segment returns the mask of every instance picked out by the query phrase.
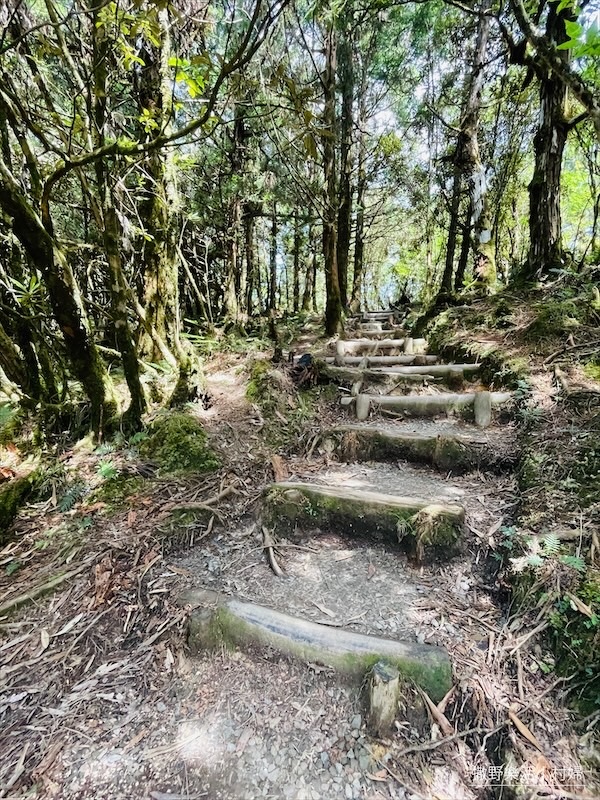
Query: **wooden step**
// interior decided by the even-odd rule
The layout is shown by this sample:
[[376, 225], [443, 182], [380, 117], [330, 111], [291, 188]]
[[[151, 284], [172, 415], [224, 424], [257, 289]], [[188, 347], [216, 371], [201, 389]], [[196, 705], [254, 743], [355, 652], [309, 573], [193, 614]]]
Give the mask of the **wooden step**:
[[401, 674], [425, 690], [434, 702], [439, 702], [452, 687], [452, 671], [449, 656], [443, 648], [432, 645], [393, 640], [328, 626], [204, 589], [186, 591], [178, 599], [179, 605], [192, 607], [188, 625], [188, 643], [193, 654], [233, 645], [240, 647], [267, 647], [304, 662], [324, 664], [351, 678], [361, 686], [373, 665], [382, 660], [395, 666]]
[[463, 507], [457, 504], [449, 504], [434, 498], [406, 497], [356, 489], [351, 487], [297, 482], [274, 483], [266, 492], [262, 510], [264, 523], [275, 530], [288, 533], [297, 527], [335, 530], [400, 541], [407, 551], [420, 562], [428, 549], [447, 552], [453, 550], [461, 534], [465, 513]]
[[505, 441], [499, 441], [498, 437], [490, 437], [477, 428], [455, 431], [442, 428], [441, 432], [435, 431], [433, 422], [425, 425], [430, 430], [416, 431], [393, 429], [393, 423], [388, 426], [375, 426], [353, 425], [337, 426], [325, 436], [332, 441], [332, 447], [341, 459], [348, 461], [392, 461], [407, 460], [418, 463], [427, 463], [445, 472], [460, 474], [475, 470], [499, 471], [515, 465], [518, 459], [518, 451], [511, 436], [507, 436]]
[[444, 414], [457, 414], [468, 418], [473, 416], [478, 427], [487, 427], [491, 422], [491, 416], [492, 408], [509, 403], [513, 397], [510, 393], [490, 392], [472, 392], [468, 393], [442, 393], [438, 395], [408, 395], [404, 396], [359, 394], [354, 397], [342, 397], [342, 405], [355, 404], [356, 415], [358, 420], [366, 420], [372, 408], [376, 407], [392, 410], [402, 416], [423, 417], [429, 417]]
[[357, 329], [349, 330], [346, 333], [347, 341], [359, 339], [380, 340], [387, 339], [393, 339], [398, 345], [400, 340], [404, 343], [405, 332], [400, 328], [395, 329], [391, 328], [388, 328], [384, 330], [369, 330], [362, 326]]
[[427, 343], [425, 339], [409, 339], [399, 338], [397, 339], [383, 339], [379, 340], [361, 339], [344, 340], [340, 339], [335, 343], [335, 349], [336, 357], [340, 358], [344, 358], [348, 356], [365, 355], [373, 355], [384, 351], [389, 355], [396, 355], [402, 353], [413, 355], [420, 355], [425, 354], [427, 347]]
[[437, 363], [438, 357], [434, 355], [416, 355], [374, 356], [373, 355], [363, 356], [325, 357], [320, 359], [326, 363], [335, 363], [340, 366], [361, 366], [366, 368], [433, 364]]

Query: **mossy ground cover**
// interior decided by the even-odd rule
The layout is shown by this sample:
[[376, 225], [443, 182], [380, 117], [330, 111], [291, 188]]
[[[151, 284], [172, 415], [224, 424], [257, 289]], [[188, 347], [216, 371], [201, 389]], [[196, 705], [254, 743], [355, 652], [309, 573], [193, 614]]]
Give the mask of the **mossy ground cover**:
[[149, 425], [147, 437], [142, 440], [139, 448], [141, 456], [155, 461], [163, 473], [173, 475], [192, 472], [204, 473], [216, 470], [220, 465], [219, 459], [210, 447], [202, 424], [190, 414], [182, 412], [171, 412], [159, 416]]

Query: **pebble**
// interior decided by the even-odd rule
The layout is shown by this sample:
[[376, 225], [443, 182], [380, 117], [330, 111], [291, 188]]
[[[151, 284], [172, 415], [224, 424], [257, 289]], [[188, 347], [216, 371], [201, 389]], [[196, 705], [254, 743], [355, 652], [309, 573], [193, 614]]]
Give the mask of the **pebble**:
[[329, 763], [330, 759], [329, 760], [329, 755], [327, 752], [323, 751], [320, 755], [322, 765], [326, 768]]
[[353, 791], [352, 787], [348, 784], [346, 784], [345, 789], [345, 797], [349, 800], [353, 800]]
[[359, 764], [360, 767], [362, 771], [366, 771], [369, 767], [370, 759], [368, 755], [360, 755], [358, 760]]
[[355, 730], [359, 730], [361, 726], [362, 722], [362, 717], [359, 713], [353, 717], [351, 724], [352, 729]]

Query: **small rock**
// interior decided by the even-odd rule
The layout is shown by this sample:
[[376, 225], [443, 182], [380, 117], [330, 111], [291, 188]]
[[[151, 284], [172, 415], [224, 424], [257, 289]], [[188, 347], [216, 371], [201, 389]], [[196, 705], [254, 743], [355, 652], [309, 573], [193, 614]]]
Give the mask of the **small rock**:
[[359, 739], [360, 735], [360, 731], [358, 730], [353, 730], [351, 734], [354, 739], [357, 740]]
[[362, 717], [359, 713], [353, 717], [351, 724], [352, 729], [355, 730], [359, 730], [361, 726], [362, 722]]
[[353, 749], [349, 749], [347, 753], [347, 758], [350, 760], [354, 760], [355, 758], [354, 750]]
[[353, 790], [351, 785], [347, 784], [345, 786], [345, 797], [349, 800], [353, 800]]
[[360, 755], [358, 760], [360, 768], [362, 771], [366, 771], [369, 767], [370, 761], [370, 759], [368, 755]]
[[329, 766], [328, 765], [330, 760], [329, 755], [328, 753], [324, 751], [325, 752], [321, 752], [320, 756], [322, 765], [325, 767]]
[[329, 768], [329, 772], [334, 778], [337, 777], [338, 773], [335, 765], [331, 765]]

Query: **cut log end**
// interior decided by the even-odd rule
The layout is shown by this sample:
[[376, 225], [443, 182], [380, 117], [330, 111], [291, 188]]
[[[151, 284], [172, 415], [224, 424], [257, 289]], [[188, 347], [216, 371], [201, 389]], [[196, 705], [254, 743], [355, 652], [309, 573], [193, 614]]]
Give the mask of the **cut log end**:
[[375, 736], [382, 737], [388, 736], [397, 712], [400, 687], [400, 677], [399, 672], [395, 667], [388, 663], [381, 661], [375, 664], [371, 672], [369, 682], [367, 703], [368, 711], [368, 724], [371, 731]]

